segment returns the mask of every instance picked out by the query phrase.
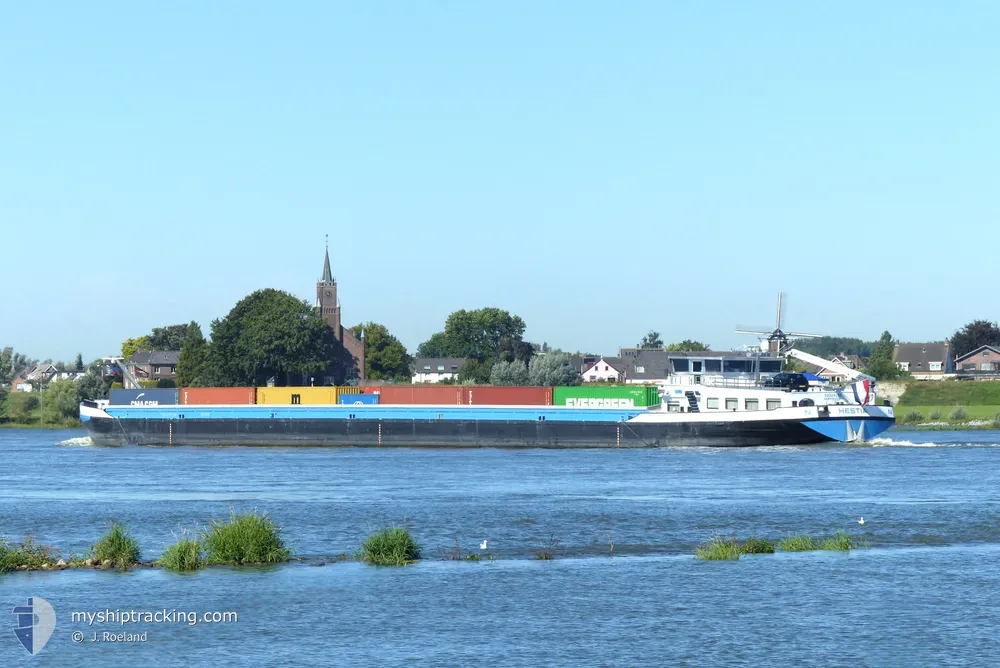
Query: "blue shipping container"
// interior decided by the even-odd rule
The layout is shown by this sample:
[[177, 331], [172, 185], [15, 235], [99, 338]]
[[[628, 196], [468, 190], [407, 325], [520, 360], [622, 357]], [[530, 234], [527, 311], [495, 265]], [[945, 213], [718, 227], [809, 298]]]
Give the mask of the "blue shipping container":
[[175, 405], [179, 404], [179, 389], [161, 389], [141, 389], [137, 390], [125, 389], [113, 389], [110, 393], [110, 405], [119, 406], [140, 406]]
[[379, 394], [341, 394], [338, 399], [338, 403], [341, 405], [375, 405], [379, 404]]

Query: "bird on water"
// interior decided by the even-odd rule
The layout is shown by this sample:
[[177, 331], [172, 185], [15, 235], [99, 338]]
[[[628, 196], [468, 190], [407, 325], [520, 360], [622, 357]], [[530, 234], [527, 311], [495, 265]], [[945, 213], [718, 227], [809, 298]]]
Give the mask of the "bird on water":
[[863, 517], [861, 517], [858, 522], [860, 525], [864, 525], [865, 523], [865, 521]]
[[488, 540], [484, 540], [480, 545], [480, 549], [482, 550], [486, 550], [487, 548], [487, 546]]

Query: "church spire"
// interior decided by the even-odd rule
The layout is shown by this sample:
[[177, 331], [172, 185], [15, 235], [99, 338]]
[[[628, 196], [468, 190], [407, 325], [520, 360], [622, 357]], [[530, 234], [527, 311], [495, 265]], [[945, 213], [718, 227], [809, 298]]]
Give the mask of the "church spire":
[[326, 247], [323, 271], [321, 282], [328, 283], [332, 283], [333, 279], [331, 270], [329, 254], [329, 242], [328, 235], [326, 235]]

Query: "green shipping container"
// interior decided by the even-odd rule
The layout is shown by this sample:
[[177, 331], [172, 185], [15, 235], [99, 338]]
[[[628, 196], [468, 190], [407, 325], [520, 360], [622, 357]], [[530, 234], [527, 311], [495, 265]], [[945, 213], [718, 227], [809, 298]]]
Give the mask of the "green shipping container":
[[660, 404], [660, 399], [658, 387], [650, 385], [617, 385], [586, 384], [579, 386], [565, 386], [553, 388], [553, 404], [559, 406], [569, 406], [585, 408], [619, 408], [656, 406]]

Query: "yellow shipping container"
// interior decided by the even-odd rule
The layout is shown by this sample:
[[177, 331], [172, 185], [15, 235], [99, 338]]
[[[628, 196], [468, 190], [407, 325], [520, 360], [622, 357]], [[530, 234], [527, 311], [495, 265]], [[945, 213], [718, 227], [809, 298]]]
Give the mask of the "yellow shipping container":
[[357, 386], [337, 386], [335, 389], [337, 390], [335, 403], [339, 402], [339, 397], [343, 395], [353, 395], [361, 393], [361, 388]]
[[337, 405], [337, 387], [257, 387], [257, 404], [274, 405], [289, 405], [293, 404], [312, 405]]

